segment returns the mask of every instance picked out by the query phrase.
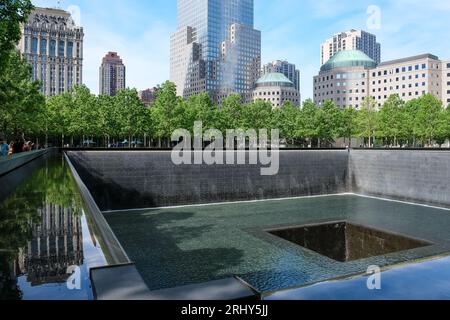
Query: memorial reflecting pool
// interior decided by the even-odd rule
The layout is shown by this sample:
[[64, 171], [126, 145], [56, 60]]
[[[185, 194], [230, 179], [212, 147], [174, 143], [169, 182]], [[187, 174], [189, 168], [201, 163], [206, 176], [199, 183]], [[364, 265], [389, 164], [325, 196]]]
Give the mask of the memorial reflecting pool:
[[[93, 299], [98, 287], [90, 282], [89, 271], [99, 266], [107, 272], [118, 264], [130, 265], [138, 276], [138, 281], [146, 291], [174, 288], [190, 284], [201, 285], [211, 281], [238, 277], [265, 297], [278, 298], [327, 296], [328, 281], [365, 274], [369, 266], [395, 267], [398, 271], [386, 274], [390, 284], [401, 284], [415, 278], [426, 279], [421, 273], [412, 273], [417, 262], [450, 255], [450, 209], [359, 195], [342, 188], [349, 185], [345, 165], [336, 173], [329, 166], [328, 175], [315, 179], [297, 168], [311, 172], [302, 162], [315, 163], [316, 157], [327, 164], [330, 152], [298, 154], [290, 151], [282, 157], [287, 165], [266, 191], [264, 178], [245, 173], [245, 168], [172, 168], [165, 153], [97, 153], [76, 157], [77, 165], [72, 168], [63, 155], [54, 153], [40, 158], [0, 178], [0, 299]], [[171, 206], [161, 208], [135, 209], [147, 203], [156, 204], [169, 202], [181, 192], [186, 201], [202, 201], [215, 195], [248, 200], [263, 195], [292, 190], [291, 185], [310, 194], [319, 187], [325, 193], [335, 191], [339, 194], [280, 199]], [[450, 293], [439, 284], [448, 266], [448, 259], [426, 266], [429, 297], [447, 298]], [[338, 292], [333, 298], [353, 297], [351, 286], [360, 286], [362, 279], [342, 285], [347, 295]], [[382, 296], [411, 298], [415, 297], [392, 289]], [[427, 196], [446, 197], [440, 187], [442, 180]], [[325, 283], [306, 292], [290, 291], [318, 283]], [[129, 206], [128, 210], [104, 211], [111, 205]], [[126, 292], [127, 281], [114, 289]], [[347, 156], [339, 151], [338, 158]]]
[[[87, 267], [105, 264], [100, 248], [90, 233], [86, 215], [84, 214], [82, 201], [70, 171], [61, 155], [58, 156], [47, 156], [27, 165], [0, 179], [1, 188], [0, 211], [0, 299], [92, 299], [92, 295]], [[67, 286], [69, 276], [72, 284]]]
[[[450, 229], [449, 210], [363, 197], [355, 195], [331, 196], [255, 202], [133, 211], [124, 211], [105, 213], [105, 217], [131, 259], [136, 265], [150, 289], [154, 290], [219, 279], [237, 275], [261, 292], [268, 292], [366, 272], [368, 266], [373, 265], [385, 266], [450, 252], [450, 241], [447, 234]], [[341, 262], [272, 234], [270, 230], [290, 228], [310, 224], [341, 222], [344, 221], [386, 232], [390, 238], [403, 239], [403, 245], [386, 253], [375, 251], [376, 256], [359, 258], [346, 262]], [[387, 247], [394, 242], [387, 241]]]

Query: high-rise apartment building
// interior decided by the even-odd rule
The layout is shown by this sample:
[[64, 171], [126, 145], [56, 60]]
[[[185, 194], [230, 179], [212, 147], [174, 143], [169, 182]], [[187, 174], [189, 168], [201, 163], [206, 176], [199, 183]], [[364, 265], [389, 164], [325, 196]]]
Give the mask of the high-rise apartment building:
[[83, 28], [76, 25], [69, 12], [58, 9], [40, 8], [35, 8], [28, 18], [28, 22], [22, 25], [22, 37], [18, 46], [19, 50], [30, 64], [32, 68], [32, 79], [41, 81], [41, 92], [48, 97], [66, 92], [73, 86], [82, 84], [83, 52], [83, 41], [84, 35]]
[[296, 90], [300, 92], [300, 71], [297, 69], [295, 64], [290, 63], [286, 61], [276, 60], [271, 63], [265, 64], [262, 68], [262, 75], [273, 73], [281, 73], [285, 75], [295, 86]]
[[115, 96], [119, 90], [125, 89], [126, 85], [126, 69], [120, 56], [115, 52], [109, 52], [103, 59], [99, 71], [99, 78], [100, 82], [99, 89], [101, 95]]
[[321, 46], [321, 65], [323, 65], [337, 53], [341, 51], [350, 50], [358, 50], [363, 52], [376, 62], [381, 63], [381, 45], [377, 41], [376, 36], [365, 31], [352, 29], [350, 30], [336, 34], [324, 42]]
[[429, 54], [419, 55], [396, 60], [388, 61], [378, 64], [361, 51], [344, 51], [340, 52], [322, 66], [319, 74], [314, 79], [314, 102], [320, 106], [325, 100], [332, 100], [340, 107], [348, 107], [360, 108], [365, 97], [373, 97], [380, 108], [391, 95], [396, 94], [404, 101], [408, 101], [426, 94], [432, 94], [446, 103], [450, 103], [450, 64], [442, 61], [436, 56]]
[[177, 5], [178, 17], [177, 15], [178, 25], [177, 30], [171, 37], [171, 59], [170, 78], [177, 86], [178, 95], [186, 97], [199, 92], [206, 91], [214, 100], [219, 101], [224, 97], [233, 93], [241, 94], [247, 99], [251, 99], [251, 92], [260, 72], [261, 42], [261, 33], [254, 29], [254, 0], [178, 0]]

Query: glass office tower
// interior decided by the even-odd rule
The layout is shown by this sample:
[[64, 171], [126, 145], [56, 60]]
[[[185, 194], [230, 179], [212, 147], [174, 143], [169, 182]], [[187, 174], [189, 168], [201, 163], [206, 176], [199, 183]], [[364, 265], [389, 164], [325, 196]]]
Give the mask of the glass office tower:
[[171, 80], [177, 85], [178, 95], [186, 97], [204, 91], [208, 92], [213, 99], [219, 102], [224, 97], [233, 93], [239, 93], [247, 100], [251, 95], [251, 91], [260, 73], [261, 39], [260, 31], [254, 30], [253, 0], [178, 0], [178, 28], [171, 38]]

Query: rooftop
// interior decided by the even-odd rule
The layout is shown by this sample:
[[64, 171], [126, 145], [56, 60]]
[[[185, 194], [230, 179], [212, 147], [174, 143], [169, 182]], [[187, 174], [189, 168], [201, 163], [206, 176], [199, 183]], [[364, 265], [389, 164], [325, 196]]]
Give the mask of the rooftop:
[[423, 54], [409, 57], [398, 59], [383, 62], [379, 65], [381, 66], [400, 63], [411, 61], [419, 60], [428, 58], [431, 59], [435, 60], [439, 60], [440, 59], [436, 56], [428, 53], [427, 54]]
[[273, 86], [281, 86], [279, 85], [288, 86], [294, 86], [293, 82], [288, 79], [284, 74], [280, 73], [268, 73], [264, 75], [256, 82], [256, 85], [260, 85], [260, 86], [264, 85]]
[[357, 67], [373, 68], [377, 66], [377, 63], [367, 55], [361, 51], [357, 50], [350, 50], [346, 51], [341, 51], [336, 54], [322, 66], [321, 71], [329, 71], [336, 68]]

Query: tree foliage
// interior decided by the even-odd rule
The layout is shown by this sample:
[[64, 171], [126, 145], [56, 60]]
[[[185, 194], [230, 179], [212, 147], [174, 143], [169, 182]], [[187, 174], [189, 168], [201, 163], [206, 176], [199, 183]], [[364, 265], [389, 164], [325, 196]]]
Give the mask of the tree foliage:
[[39, 120], [42, 120], [42, 116], [44, 104], [44, 99], [40, 92], [40, 87], [38, 82], [31, 81], [31, 69], [27, 62], [17, 53], [11, 50], [8, 57], [7, 62], [0, 74], [0, 130], [6, 138], [10, 137], [14, 139], [26, 135], [36, 135], [41, 129]]
[[20, 24], [25, 23], [29, 14], [31, 13], [33, 6], [30, 0], [1, 0], [0, 7], [0, 75], [11, 57], [11, 52], [14, 50], [15, 46], [21, 37]]

